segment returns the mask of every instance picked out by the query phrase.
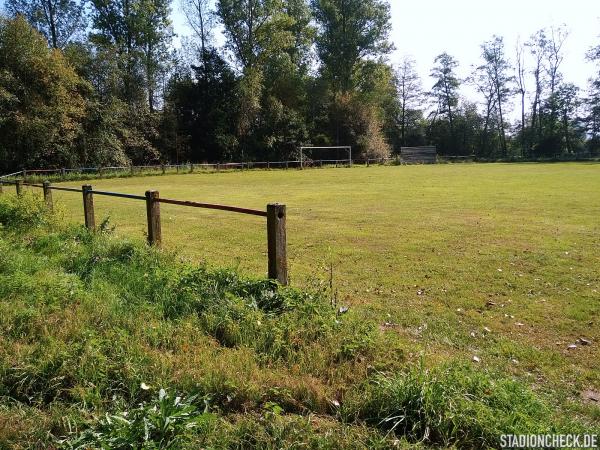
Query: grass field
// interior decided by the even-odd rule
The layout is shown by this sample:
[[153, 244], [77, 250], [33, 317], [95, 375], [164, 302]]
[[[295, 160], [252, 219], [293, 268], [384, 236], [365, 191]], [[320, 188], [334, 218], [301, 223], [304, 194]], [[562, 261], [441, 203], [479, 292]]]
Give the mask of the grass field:
[[[416, 357], [423, 353], [434, 359], [457, 353], [468, 359], [477, 354], [484, 364], [499, 364], [511, 371], [530, 373], [537, 381], [552, 380], [574, 395], [585, 387], [600, 388], [600, 376], [596, 363], [600, 357], [600, 164], [497, 164], [382, 167], [296, 171], [258, 171], [164, 176], [93, 181], [95, 189], [142, 194], [147, 188], [157, 189], [164, 197], [263, 209], [269, 201], [288, 204], [288, 239], [292, 284], [302, 286], [320, 281], [328, 284], [331, 265], [339, 303], [356, 309], [373, 321], [400, 325], [392, 331], [401, 335], [399, 341]], [[163, 237], [167, 247], [181, 249], [182, 253], [215, 266], [239, 267], [243, 274], [262, 275], [266, 273], [266, 230], [263, 218], [162, 205]], [[145, 235], [145, 205], [141, 202], [95, 197], [97, 221], [108, 216], [119, 234]], [[75, 194], [54, 192], [69, 220], [82, 222], [81, 198]], [[566, 348], [582, 336], [599, 344], [569, 352]]]
[[[401, 335], [399, 340], [416, 358], [422, 353], [435, 359], [459, 352], [466, 360], [477, 354], [484, 364], [499, 364], [507, 370], [529, 374], [535, 380], [555, 383], [574, 396], [585, 387], [600, 388], [600, 372], [596, 371], [600, 347], [600, 164], [501, 164], [382, 167], [296, 171], [261, 171], [163, 176], [94, 181], [94, 188], [139, 194], [150, 188], [158, 189], [163, 197], [219, 203], [261, 209], [270, 201], [288, 204], [288, 235], [292, 283], [300, 286], [320, 280], [327, 282], [331, 265], [340, 303], [357, 309], [372, 320], [400, 325], [392, 331]], [[236, 266], [247, 274], [265, 275], [265, 225], [260, 218], [162, 205], [163, 234], [167, 247], [182, 249], [183, 253], [218, 266]], [[145, 231], [145, 211], [143, 203], [96, 197], [97, 218], [109, 217], [120, 233], [143, 235]], [[72, 193], [58, 196], [72, 221], [82, 221], [81, 199]], [[567, 352], [567, 347], [583, 336], [599, 344]]]
[[[600, 392], [600, 164], [514, 164], [410, 166], [276, 171], [261, 171], [155, 176], [92, 181], [94, 188], [136, 194], [155, 188], [165, 197], [263, 209], [268, 202], [287, 203], [290, 274], [294, 287], [328, 286], [333, 272], [333, 290], [326, 295], [337, 298], [337, 306], [349, 306], [352, 318], [375, 328], [383, 341], [373, 361], [356, 367], [356, 379], [366, 378], [371, 371], [398, 365], [436, 367], [446, 363], [470, 365], [486, 373], [499, 373], [522, 382], [551, 403], [560, 416], [572, 418], [590, 427], [600, 427], [600, 406], [581, 397], [583, 392]], [[192, 261], [206, 261], [209, 265], [235, 267], [245, 275], [264, 276], [266, 271], [266, 233], [263, 218], [161, 205], [165, 248], [177, 250]], [[95, 197], [97, 222], [108, 216], [118, 235], [143, 237], [145, 230], [145, 205], [141, 202]], [[68, 221], [81, 223], [83, 219], [80, 194], [53, 192]], [[332, 373], [320, 377], [322, 383], [344, 379]], [[582, 337], [588, 345], [577, 343]], [[83, 183], [65, 183], [77, 187]]]

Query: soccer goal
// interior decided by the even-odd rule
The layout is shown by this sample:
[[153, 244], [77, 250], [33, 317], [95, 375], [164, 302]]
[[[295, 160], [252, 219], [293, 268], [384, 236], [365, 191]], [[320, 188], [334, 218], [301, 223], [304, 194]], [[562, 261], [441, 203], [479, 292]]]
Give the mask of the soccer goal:
[[347, 164], [352, 167], [352, 146], [305, 146], [300, 148], [300, 168], [312, 166], [316, 163], [321, 164]]

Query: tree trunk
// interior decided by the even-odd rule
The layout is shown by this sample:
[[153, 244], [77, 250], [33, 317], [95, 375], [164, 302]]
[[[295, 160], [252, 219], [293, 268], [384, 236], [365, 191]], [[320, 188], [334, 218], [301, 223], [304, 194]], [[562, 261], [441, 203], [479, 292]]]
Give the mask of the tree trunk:
[[521, 157], [524, 157], [525, 155], [526, 150], [527, 142], [525, 134], [525, 91], [521, 89]]
[[44, 11], [48, 25], [50, 33], [50, 39], [52, 48], [58, 49], [58, 36], [56, 23], [55, 10], [53, 2], [55, 0], [44, 0], [42, 3]]
[[406, 128], [406, 103], [404, 102], [402, 106], [401, 128], [401, 140], [402, 146], [406, 146], [405, 130]]

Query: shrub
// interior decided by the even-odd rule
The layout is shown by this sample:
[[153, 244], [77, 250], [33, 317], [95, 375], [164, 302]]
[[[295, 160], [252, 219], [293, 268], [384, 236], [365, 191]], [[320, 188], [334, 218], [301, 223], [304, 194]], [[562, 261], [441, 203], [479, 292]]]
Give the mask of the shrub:
[[25, 192], [20, 196], [3, 196], [0, 200], [0, 225], [9, 229], [27, 229], [49, 225], [54, 223], [54, 216], [48, 209], [44, 203], [40, 201], [38, 197], [30, 192]]

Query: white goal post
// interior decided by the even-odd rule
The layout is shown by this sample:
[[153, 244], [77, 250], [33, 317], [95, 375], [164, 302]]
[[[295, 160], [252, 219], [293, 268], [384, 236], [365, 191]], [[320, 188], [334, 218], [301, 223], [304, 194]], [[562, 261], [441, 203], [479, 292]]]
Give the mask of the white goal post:
[[320, 161], [325, 162], [331, 162], [348, 161], [349, 165], [352, 166], [352, 146], [301, 146], [300, 149], [300, 168], [303, 168], [305, 163], [305, 158], [304, 154], [305, 150], [348, 150], [348, 159], [327, 159], [319, 158]]

